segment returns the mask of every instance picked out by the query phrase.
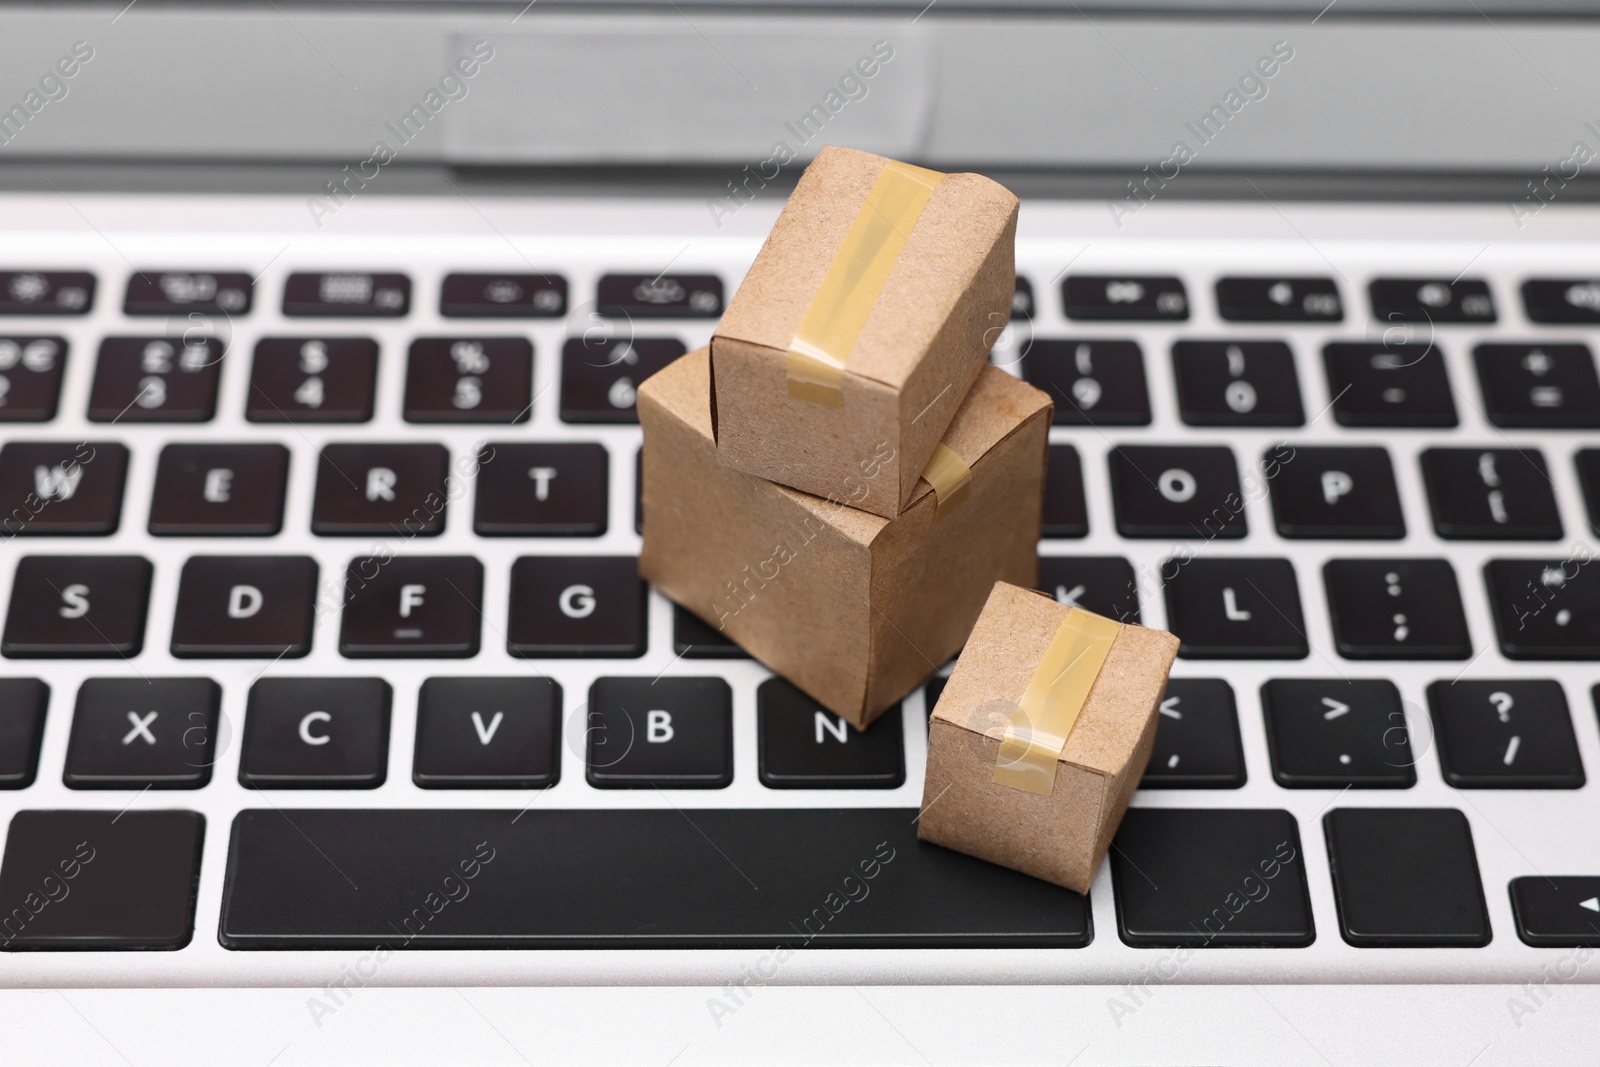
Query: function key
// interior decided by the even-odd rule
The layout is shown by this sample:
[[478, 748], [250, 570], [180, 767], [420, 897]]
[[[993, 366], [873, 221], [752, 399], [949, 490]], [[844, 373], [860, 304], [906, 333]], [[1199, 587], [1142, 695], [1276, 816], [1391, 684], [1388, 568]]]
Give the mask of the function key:
[[155, 488], [148, 525], [150, 533], [157, 536], [273, 536], [281, 530], [290, 452], [280, 443], [257, 444], [170, 444], [163, 448], [158, 461]]
[[225, 343], [215, 337], [186, 336], [165, 338], [109, 337], [102, 340], [89, 402], [89, 420], [97, 422], [206, 422], [213, 419]]
[[1011, 320], [1030, 320], [1036, 315], [1036, 308], [1033, 288], [1030, 281], [1019, 274], [1015, 280], [1015, 285], [1011, 307]]
[[1519, 936], [1524, 943], [1537, 947], [1600, 947], [1600, 876], [1553, 876], [1539, 875], [1514, 878], [1509, 888]]
[[1347, 659], [1449, 660], [1466, 659], [1473, 653], [1456, 576], [1449, 561], [1441, 559], [1333, 559], [1324, 566], [1324, 581], [1338, 652]]
[[561, 275], [473, 273], [452, 273], [445, 277], [441, 288], [440, 315], [449, 318], [552, 318], [565, 315], [568, 299], [568, 282]]
[[110, 535], [119, 527], [129, 453], [123, 445], [112, 442], [12, 442], [0, 447], [0, 531], [6, 535]]
[[603, 446], [595, 443], [493, 443], [485, 444], [479, 451], [475, 495], [474, 529], [480, 536], [600, 536], [607, 529], [608, 456]]
[[1180, 638], [1180, 655], [1186, 658], [1215, 659], [1304, 659], [1309, 652], [1294, 566], [1286, 558], [1171, 558], [1162, 563], [1168, 628]]
[[1487, 417], [1491, 423], [1502, 428], [1583, 429], [1600, 427], [1600, 386], [1591, 352], [1585, 344], [1481, 344], [1473, 350]]
[[603, 677], [590, 687], [586, 734], [587, 781], [597, 788], [725, 788], [733, 778], [731, 688], [722, 678], [647, 678]]
[[58, 336], [12, 336], [0, 336], [0, 422], [41, 422], [53, 419], [57, 411], [67, 347], [66, 339]]
[[1050, 444], [1048, 450], [1048, 459], [1042, 521], [1042, 532], [1044, 537], [1080, 538], [1088, 535], [1089, 529], [1080, 459], [1076, 448], [1069, 444]]
[[1496, 311], [1487, 283], [1479, 279], [1379, 278], [1371, 282], [1369, 288], [1374, 318], [1389, 323], [1491, 323], [1496, 321]]
[[776, 789], [836, 788], [896, 788], [905, 781], [904, 744], [900, 704], [896, 704], [863, 731], [854, 728], [783, 679], [772, 678], [762, 683], [757, 692], [759, 776], [763, 786]]
[[654, 276], [635, 274], [606, 274], [600, 279], [598, 287], [599, 313], [606, 316], [650, 318], [717, 318], [723, 311], [723, 284], [715, 275], [663, 274]]
[[494, 678], [436, 677], [425, 679], [419, 692], [413, 775], [414, 784], [424, 788], [475, 788], [538, 789], [555, 785], [560, 775], [561, 686], [549, 678], [519, 676]]
[[1267, 738], [1276, 782], [1286, 788], [1409, 788], [1416, 783], [1415, 762], [1407, 733], [1405, 716], [1399, 692], [1390, 681], [1375, 679], [1273, 679], [1262, 685], [1261, 694]]
[[91, 309], [96, 284], [94, 276], [88, 272], [65, 271], [0, 271], [0, 315], [84, 315]]
[[1216, 283], [1216, 292], [1220, 315], [1225, 320], [1243, 322], [1335, 322], [1343, 319], [1342, 305], [1336, 283], [1328, 277], [1224, 277]]
[[1335, 343], [1325, 346], [1324, 359], [1335, 418], [1340, 425], [1356, 427], [1455, 427], [1457, 418], [1443, 356], [1430, 345]]
[[137, 271], [129, 278], [124, 307], [125, 314], [132, 316], [164, 316], [191, 312], [230, 315], [248, 313], [252, 304], [253, 284], [250, 274], [231, 272], [153, 272]]
[[135, 656], [142, 650], [153, 567], [147, 559], [135, 556], [27, 556], [17, 562], [0, 651], [7, 658], [110, 658]]
[[1388, 450], [1381, 447], [1301, 447], [1289, 449], [1281, 444], [1263, 454], [1262, 469], [1267, 473], [1274, 516], [1279, 536], [1291, 539], [1403, 539], [1406, 528]]
[[1490, 560], [1484, 568], [1491, 609], [1503, 654], [1514, 660], [1600, 660], [1600, 583], [1592, 557], [1585, 555], [1559, 559]]
[[391, 686], [381, 678], [263, 678], [253, 683], [248, 696], [239, 770], [239, 783], [247, 788], [375, 788], [385, 782], [392, 696]]
[[470, 658], [479, 652], [484, 567], [473, 557], [387, 557], [354, 558], [347, 567], [344, 605], [339, 650], [346, 658], [428, 657]]
[[498, 338], [420, 338], [412, 342], [409, 352], [403, 413], [406, 421], [421, 423], [484, 423], [511, 424], [529, 421], [532, 407], [533, 348], [528, 340], [517, 337]]
[[1134, 570], [1128, 561], [1123, 557], [1040, 556], [1037, 588], [1065, 606], [1076, 606], [1123, 623], [1136, 624], [1140, 623], [1140, 608]]
[[1527, 316], [1532, 321], [1542, 323], [1600, 323], [1600, 279], [1529, 279], [1521, 288]]
[[210, 782], [221, 697], [220, 685], [209, 678], [90, 678], [79, 688], [67, 751], [64, 782], [73, 789], [117, 789], [121, 788], [196, 789]]
[[1159, 706], [1160, 722], [1151, 756], [1140, 783], [1140, 788], [1240, 788], [1246, 783], [1246, 773], [1233, 689], [1221, 679], [1171, 679]]
[[35, 779], [50, 689], [42, 680], [31, 678], [0, 678], [0, 789], [23, 789], [32, 784]]
[[409, 312], [411, 283], [407, 275], [395, 273], [321, 272], [290, 274], [285, 283], [282, 312], [286, 317], [402, 317]]
[[1031, 342], [1023, 358], [1022, 375], [1027, 382], [1050, 394], [1055, 403], [1053, 423], [1057, 425], [1150, 425], [1151, 411], [1141, 349], [1137, 342], [1121, 340], [1058, 340], [1038, 339]]
[[1186, 424], [1197, 426], [1302, 426], [1305, 420], [1293, 354], [1286, 343], [1273, 341], [1249, 342], [1178, 341], [1171, 348], [1181, 417]]
[[667, 338], [637, 338], [588, 341], [574, 336], [566, 341], [563, 350], [561, 379], [560, 418], [567, 423], [636, 423], [636, 388], [646, 379], [685, 353], [686, 348], [679, 340]]
[[261, 338], [255, 349], [245, 416], [251, 422], [364, 423], [373, 417], [379, 346], [371, 338], [278, 338]]
[[1109, 457], [1113, 500], [1118, 532], [1126, 538], [1244, 538], [1247, 528], [1236, 463], [1232, 450], [1225, 446], [1121, 446], [1113, 449]]
[[1431, 947], [1482, 946], [1490, 941], [1491, 933], [1470, 826], [1461, 812], [1453, 809], [1339, 808], [1323, 818], [1341, 933], [1349, 944], [1359, 947]]
[[1181, 279], [1171, 276], [1099, 276], [1069, 275], [1061, 285], [1065, 314], [1071, 319], [1097, 321], [1181, 321], [1189, 319], [1189, 309], [1185, 288]]
[[1542, 453], [1534, 449], [1427, 448], [1419, 455], [1435, 529], [1441, 538], [1453, 540], [1558, 540], [1563, 534], [1552, 481]]
[[1579, 788], [1586, 782], [1567, 701], [1560, 683], [1545, 679], [1458, 680], [1431, 682], [1427, 692], [1444, 778], [1455, 788]]
[[448, 494], [447, 479], [450, 454], [438, 444], [328, 444], [321, 450], [314, 496], [311, 530], [319, 536], [411, 535], [432, 537], [444, 531]]

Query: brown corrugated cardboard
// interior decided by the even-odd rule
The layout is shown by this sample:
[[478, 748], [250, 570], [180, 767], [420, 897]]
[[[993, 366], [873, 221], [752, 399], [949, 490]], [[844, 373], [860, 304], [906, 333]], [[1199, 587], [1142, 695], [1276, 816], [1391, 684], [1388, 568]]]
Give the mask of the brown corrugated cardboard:
[[1080, 611], [1026, 588], [999, 583], [995, 587], [931, 716], [928, 759], [918, 837], [1086, 893], [1149, 759], [1159, 715], [1159, 705], [1179, 642], [1172, 634], [1134, 625], [1121, 627], [1060, 754], [1052, 793], [1043, 796], [993, 782], [1004, 731], [1047, 649], [1069, 611]]
[[825, 146], [804, 174], [723, 318], [712, 341], [714, 391], [713, 430], [720, 460], [743, 471], [824, 497], [866, 468], [878, 470], [856, 508], [893, 518], [912, 502], [921, 472], [987, 359], [990, 346], [1009, 320], [1014, 281], [1015, 196], [998, 184], [973, 173], [944, 175], [917, 219], [850, 352], [834, 354], [846, 360], [841, 409], [794, 397], [788, 393], [787, 353], [812, 301], [887, 160], [847, 149]]
[[[1051, 401], [1045, 394], [994, 368], [985, 368], [943, 440], [972, 470], [967, 499], [939, 514], [936, 496], [924, 481], [901, 516], [891, 520], [749, 475], [719, 463], [711, 431], [709, 357], [704, 348], [683, 357], [647, 380], [639, 390], [638, 408], [644, 433], [642, 574], [662, 592], [726, 633], [758, 659], [857, 727], [864, 727], [961, 648], [995, 580], [1033, 584]], [[841, 484], [834, 496], [846, 501], [852, 489]]]

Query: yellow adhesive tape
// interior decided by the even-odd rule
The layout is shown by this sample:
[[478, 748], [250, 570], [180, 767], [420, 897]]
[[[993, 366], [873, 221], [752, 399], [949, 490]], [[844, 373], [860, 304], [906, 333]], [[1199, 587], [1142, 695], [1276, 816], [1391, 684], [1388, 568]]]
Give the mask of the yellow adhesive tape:
[[1003, 737], [992, 780], [998, 784], [1041, 795], [1052, 793], [1056, 771], [1064, 747], [1111, 649], [1121, 624], [1074, 607], [1055, 634], [1020, 701], [1020, 708]]
[[952, 509], [964, 501], [968, 494], [972, 477], [971, 470], [958, 454], [942, 443], [937, 443], [929, 460], [920, 477], [929, 483], [934, 492], [936, 504], [936, 518], [942, 518]]
[[943, 174], [891, 160], [884, 167], [845, 237], [787, 351], [788, 395], [835, 409], [842, 408], [842, 378], [847, 359], [902, 250]]

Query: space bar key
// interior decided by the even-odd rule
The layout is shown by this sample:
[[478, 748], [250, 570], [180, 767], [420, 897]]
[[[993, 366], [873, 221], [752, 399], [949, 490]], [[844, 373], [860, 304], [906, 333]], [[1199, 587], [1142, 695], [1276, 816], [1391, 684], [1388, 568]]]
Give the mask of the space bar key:
[[1086, 897], [915, 839], [915, 809], [662, 810], [453, 810], [251, 809], [233, 820], [220, 932], [221, 943], [230, 949], [459, 948], [676, 948], [797, 947], [1081, 947], [1091, 939]]

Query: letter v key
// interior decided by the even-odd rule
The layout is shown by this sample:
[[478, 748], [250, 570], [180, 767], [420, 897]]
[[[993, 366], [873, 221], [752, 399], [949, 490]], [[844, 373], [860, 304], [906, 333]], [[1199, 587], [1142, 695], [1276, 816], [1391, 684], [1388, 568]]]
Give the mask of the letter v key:
[[504, 718], [504, 711], [497, 711], [486, 728], [480, 712], [474, 710], [471, 716], [478, 736], [482, 745], [487, 746], [490, 742]]

